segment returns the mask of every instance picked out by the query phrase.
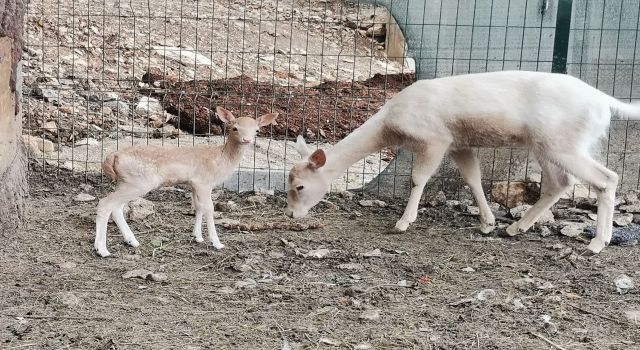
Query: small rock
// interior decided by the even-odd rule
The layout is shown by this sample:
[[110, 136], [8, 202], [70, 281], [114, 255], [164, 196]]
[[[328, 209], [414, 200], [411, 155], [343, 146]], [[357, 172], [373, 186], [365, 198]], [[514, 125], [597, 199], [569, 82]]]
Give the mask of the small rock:
[[[533, 206], [524, 204], [513, 208], [510, 211], [511, 216], [515, 219], [521, 219], [525, 212]], [[542, 215], [537, 222], [541, 224], [545, 224], [554, 223], [555, 221], [553, 213], [549, 209], [542, 214]]]
[[56, 133], [58, 129], [55, 121], [46, 121], [42, 127], [43, 130], [46, 131], [53, 133]]
[[625, 204], [629, 205], [634, 204], [640, 204], [640, 192], [636, 190], [632, 190], [627, 192], [626, 192], [623, 197]]
[[387, 205], [387, 203], [383, 201], [379, 200], [363, 200], [359, 201], [359, 204], [364, 207], [374, 207], [372, 206], [381, 207], [386, 207]]
[[325, 248], [322, 249], [312, 250], [305, 254], [303, 254], [304, 257], [311, 258], [315, 258], [320, 259], [324, 257], [330, 253], [330, 250], [328, 249], [323, 249]]
[[140, 221], [144, 219], [155, 212], [153, 202], [142, 198], [138, 198], [129, 203], [128, 218], [133, 221]]
[[553, 323], [551, 321], [551, 316], [544, 314], [539, 318], [543, 321], [543, 324], [546, 330], [551, 333], [555, 333], [557, 330], [557, 326]]
[[474, 271], [476, 270], [471, 267], [466, 267], [461, 270], [461, 271], [469, 273], [474, 272], [476, 272]]
[[124, 279], [137, 278], [146, 279], [147, 277], [148, 276], [152, 274], [152, 272], [148, 270], [144, 269], [136, 269], [127, 272], [121, 276]]
[[318, 341], [323, 344], [325, 344], [333, 346], [339, 346], [341, 343], [338, 341], [330, 338], [324, 337], [323, 337], [318, 340]]
[[136, 114], [140, 115], [145, 116], [149, 114], [162, 114], [164, 110], [158, 99], [145, 96], [142, 96], [137, 104], [136, 103], [135, 110]]
[[88, 145], [91, 146], [95, 146], [100, 145], [100, 142], [98, 140], [91, 138], [86, 138], [79, 140], [74, 143], [74, 146], [84, 146]]
[[372, 309], [363, 312], [359, 315], [359, 319], [364, 320], [371, 321], [375, 321], [380, 319], [380, 310]]
[[480, 301], [485, 301], [491, 299], [493, 299], [496, 295], [497, 294], [495, 290], [491, 289], [484, 289], [477, 293], [476, 298]]
[[367, 343], [358, 343], [360, 344], [356, 344], [353, 349], [356, 350], [369, 350], [374, 348], [369, 344]]
[[24, 144], [29, 147], [32, 152], [36, 153], [40, 152], [41, 153], [52, 153], [54, 150], [54, 145], [51, 141], [41, 138], [33, 136], [27, 135], [22, 135], [23, 141]]
[[622, 205], [619, 207], [620, 210], [625, 212], [628, 213], [633, 213], [635, 214], [640, 213], [640, 203], [636, 203], [632, 204]]
[[633, 280], [628, 276], [624, 274], [621, 274], [614, 279], [614, 283], [618, 292], [618, 293], [623, 294], [627, 293], [629, 290], [635, 288], [635, 284]]
[[235, 287], [241, 289], [245, 288], [249, 289], [250, 288], [254, 288], [257, 286], [257, 282], [254, 280], [249, 278], [241, 281], [237, 281], [235, 284]]
[[563, 228], [560, 231], [561, 234], [568, 237], [578, 237], [584, 230], [587, 226], [589, 224], [583, 223], [571, 222], [567, 222]]
[[547, 226], [543, 226], [541, 227], [540, 228], [540, 233], [539, 233], [541, 237], [547, 237], [553, 235], [553, 232]]
[[438, 191], [437, 193], [433, 195], [430, 199], [427, 200], [427, 204], [430, 206], [435, 207], [440, 206], [445, 204], [447, 200], [447, 198], [444, 192], [442, 191]]
[[337, 268], [341, 270], [356, 271], [364, 270], [362, 269], [364, 268], [361, 264], [355, 263], [347, 263], [343, 264], [337, 265]]
[[480, 213], [480, 211], [478, 207], [476, 206], [467, 206], [466, 211], [467, 214], [474, 215], [479, 215]]
[[229, 201], [225, 202], [216, 202], [215, 206], [215, 210], [217, 211], [224, 212], [231, 212], [236, 211], [240, 208], [239, 207], [234, 201]]
[[616, 226], [623, 227], [628, 225], [632, 223], [633, 219], [633, 214], [629, 213], [625, 213], [627, 214], [620, 214], [614, 215], [613, 221]]
[[263, 196], [259, 195], [256, 195], [248, 197], [247, 196], [246, 201], [249, 203], [255, 205], [263, 205], [267, 203], [267, 198]]
[[74, 197], [73, 200], [77, 202], [85, 202], [92, 201], [96, 199], [95, 197], [89, 194], [85, 193], [80, 193]]
[[512, 300], [513, 310], [519, 310], [524, 309], [526, 308], [524, 304], [522, 302], [520, 298], [515, 298]]
[[365, 257], [381, 257], [381, 250], [377, 248], [376, 249], [366, 252], [362, 255]]
[[640, 323], [640, 310], [627, 310], [629, 311], [625, 311], [625, 316], [631, 321], [635, 324], [636, 324]]
[[116, 116], [122, 117], [126, 117], [130, 114], [130, 110], [129, 105], [125, 102], [121, 100], [114, 100], [112, 101], [108, 101], [103, 103], [103, 106], [110, 108], [112, 111], [116, 112]]
[[344, 190], [345, 191], [342, 191], [338, 192], [338, 196], [349, 201], [353, 199], [354, 195], [352, 192]]
[[231, 287], [225, 286], [226, 287], [222, 287], [216, 290], [216, 293], [221, 294], [232, 294], [236, 293], [236, 291], [235, 289]]
[[61, 303], [67, 306], [76, 306], [80, 304], [81, 300], [74, 294], [70, 292], [65, 292], [60, 295], [60, 299]]
[[76, 267], [77, 266], [76, 263], [72, 262], [63, 262], [59, 264], [58, 263], [58, 267], [62, 269], [72, 269]]
[[152, 274], [147, 275], [146, 279], [149, 280], [157, 282], [162, 282], [167, 280], [168, 278], [168, 276], [166, 274], [162, 273], [150, 273]]
[[457, 200], [446, 200], [444, 205], [449, 208], [461, 208], [462, 206], [461, 202]]

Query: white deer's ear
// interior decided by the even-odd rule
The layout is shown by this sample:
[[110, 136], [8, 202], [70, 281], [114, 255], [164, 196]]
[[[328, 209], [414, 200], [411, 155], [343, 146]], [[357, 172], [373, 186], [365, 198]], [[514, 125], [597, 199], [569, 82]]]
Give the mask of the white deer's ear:
[[302, 135], [299, 135], [296, 141], [295, 148], [300, 155], [303, 159], [307, 157], [309, 155], [310, 151]]

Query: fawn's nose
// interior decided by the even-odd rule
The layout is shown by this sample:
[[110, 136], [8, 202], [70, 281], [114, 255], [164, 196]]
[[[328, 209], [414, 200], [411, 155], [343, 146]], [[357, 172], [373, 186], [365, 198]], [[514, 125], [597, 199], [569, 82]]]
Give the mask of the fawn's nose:
[[245, 144], [250, 144], [254, 141], [250, 138], [243, 138], [242, 141]]

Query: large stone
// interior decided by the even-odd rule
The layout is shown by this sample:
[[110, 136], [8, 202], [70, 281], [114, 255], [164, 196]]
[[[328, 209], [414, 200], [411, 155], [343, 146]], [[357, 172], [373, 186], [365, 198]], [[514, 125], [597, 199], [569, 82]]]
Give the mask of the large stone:
[[155, 212], [154, 208], [154, 204], [150, 201], [142, 198], [137, 198], [128, 204], [129, 209], [127, 214], [129, 219], [132, 221], [140, 221], [144, 219]]
[[41, 138], [29, 135], [22, 135], [23, 141], [26, 146], [28, 146], [31, 151], [35, 153], [52, 153], [54, 150], [54, 145], [51, 141]]
[[164, 111], [162, 106], [157, 99], [145, 96], [142, 96], [139, 101], [136, 105], [135, 110], [136, 114], [144, 116], [156, 114], [162, 114]]
[[[527, 204], [524, 204], [513, 208], [510, 210], [511, 216], [515, 219], [521, 219], [528, 209], [529, 210], [532, 206]], [[555, 219], [553, 214], [550, 210], [546, 210], [543, 214], [536, 222], [542, 224], [547, 224], [554, 223]]]
[[492, 196], [494, 201], [508, 208], [513, 208], [523, 204], [530, 203], [530, 204], [535, 202], [539, 196], [539, 192], [538, 185], [534, 183], [515, 181], [507, 182], [506, 180], [501, 182], [495, 182], [492, 189]]

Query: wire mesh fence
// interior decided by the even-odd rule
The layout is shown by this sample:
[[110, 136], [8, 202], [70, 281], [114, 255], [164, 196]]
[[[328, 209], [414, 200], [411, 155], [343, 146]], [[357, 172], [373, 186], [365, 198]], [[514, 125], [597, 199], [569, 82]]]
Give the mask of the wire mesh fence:
[[[640, 73], [636, 74], [640, 0], [575, 1], [519, 0], [427, 0], [382, 0], [374, 1], [296, 0], [156, 1], [36, 0], [29, 3], [25, 26], [24, 81], [25, 141], [31, 144], [34, 172], [47, 166], [73, 171], [74, 177], [100, 173], [100, 162], [110, 152], [129, 145], [148, 144], [188, 146], [224, 142], [222, 123], [213, 112], [219, 104], [239, 115], [256, 116], [268, 112], [280, 112], [278, 124], [262, 131], [253, 150], [225, 186], [233, 190], [284, 189], [288, 168], [299, 159], [292, 146], [299, 133], [318, 146], [328, 148], [367, 120], [385, 101], [413, 81], [466, 73], [503, 70], [565, 71], [622, 100], [636, 99]], [[537, 189], [541, 177], [539, 168], [524, 149], [479, 149], [485, 188], [499, 201]], [[375, 191], [401, 195], [411, 171], [394, 149], [386, 149], [353, 165], [334, 185], [334, 189], [356, 189], [371, 181]], [[602, 161], [621, 175], [621, 189], [638, 188], [640, 181], [638, 123], [614, 121], [602, 151]], [[446, 160], [428, 190], [461, 193], [462, 182], [453, 165]], [[588, 188], [578, 185], [575, 192], [582, 196], [591, 196]]]

